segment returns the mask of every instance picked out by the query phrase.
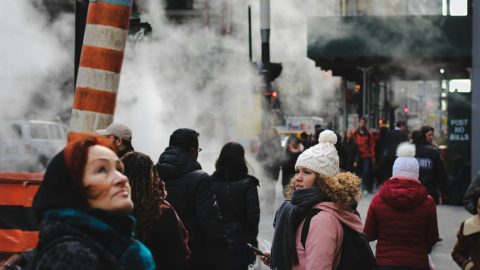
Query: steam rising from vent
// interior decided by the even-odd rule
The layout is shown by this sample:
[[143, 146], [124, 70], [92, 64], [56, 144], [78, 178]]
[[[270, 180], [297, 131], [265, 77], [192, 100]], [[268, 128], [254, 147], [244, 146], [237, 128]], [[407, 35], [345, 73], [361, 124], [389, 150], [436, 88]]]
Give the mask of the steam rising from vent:
[[53, 119], [59, 116], [67, 118], [71, 105], [71, 95], [73, 91], [73, 66], [74, 14], [60, 13], [54, 22], [50, 22], [47, 14], [40, 9], [34, 7], [35, 1], [4, 1], [0, 10], [0, 31], [3, 38], [0, 44], [0, 53], [2, 57], [0, 64], [0, 105], [2, 109], [0, 113], [0, 119], [38, 118], [47, 119]]

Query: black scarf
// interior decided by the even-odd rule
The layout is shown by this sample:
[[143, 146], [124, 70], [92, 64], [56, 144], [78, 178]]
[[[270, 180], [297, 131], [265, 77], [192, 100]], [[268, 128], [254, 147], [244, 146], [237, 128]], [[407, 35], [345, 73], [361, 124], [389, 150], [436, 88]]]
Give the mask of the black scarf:
[[275, 230], [274, 235], [271, 253], [272, 253], [272, 259], [271, 268], [277, 270], [288, 270], [299, 263], [296, 248], [296, 232], [299, 225], [305, 218], [308, 212], [315, 204], [326, 201], [329, 201], [327, 197], [318, 187], [313, 188], [296, 190], [292, 194], [291, 201], [285, 201], [277, 211], [274, 223]]

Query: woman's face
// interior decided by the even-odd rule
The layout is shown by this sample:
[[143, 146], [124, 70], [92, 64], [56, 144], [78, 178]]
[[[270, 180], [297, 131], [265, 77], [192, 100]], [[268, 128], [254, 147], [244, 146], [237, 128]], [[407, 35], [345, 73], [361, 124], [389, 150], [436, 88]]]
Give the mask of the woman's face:
[[351, 139], [353, 136], [353, 130], [352, 129], [348, 129], [346, 133], [346, 135], [347, 139]]
[[427, 142], [431, 143], [433, 142], [433, 138], [434, 132], [430, 130], [431, 131], [429, 131], [425, 134], [426, 140]]
[[127, 178], [123, 173], [123, 164], [113, 151], [106, 147], [98, 145], [96, 145], [89, 148], [88, 156], [83, 179], [83, 184], [87, 191], [87, 200], [91, 208], [98, 208], [109, 211], [122, 212], [129, 213], [133, 208], [133, 203], [131, 199], [131, 189]]
[[301, 189], [310, 188], [314, 186], [317, 175], [315, 172], [306, 168], [300, 166], [296, 168], [296, 169], [294, 177], [295, 183], [295, 190]]

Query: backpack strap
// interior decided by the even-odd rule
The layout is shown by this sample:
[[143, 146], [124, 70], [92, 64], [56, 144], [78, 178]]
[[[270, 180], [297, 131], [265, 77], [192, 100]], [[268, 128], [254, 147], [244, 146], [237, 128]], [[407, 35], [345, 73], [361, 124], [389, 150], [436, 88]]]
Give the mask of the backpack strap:
[[322, 210], [317, 208], [311, 208], [307, 213], [307, 215], [303, 224], [301, 234], [301, 242], [304, 249], [305, 249], [305, 245], [306, 241], [310, 226], [311, 219]]

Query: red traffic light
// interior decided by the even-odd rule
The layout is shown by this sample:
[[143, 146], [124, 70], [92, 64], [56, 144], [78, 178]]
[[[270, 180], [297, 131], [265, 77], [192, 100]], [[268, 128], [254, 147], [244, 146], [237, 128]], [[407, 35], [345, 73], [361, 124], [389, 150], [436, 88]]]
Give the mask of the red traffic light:
[[408, 113], [409, 111], [409, 109], [406, 105], [403, 110], [404, 113]]
[[354, 89], [356, 93], [360, 92], [361, 88], [360, 84], [355, 84], [355, 89]]
[[267, 97], [274, 97], [274, 98], [278, 97], [278, 92], [274, 91], [270, 92], [264, 92], [263, 95]]

